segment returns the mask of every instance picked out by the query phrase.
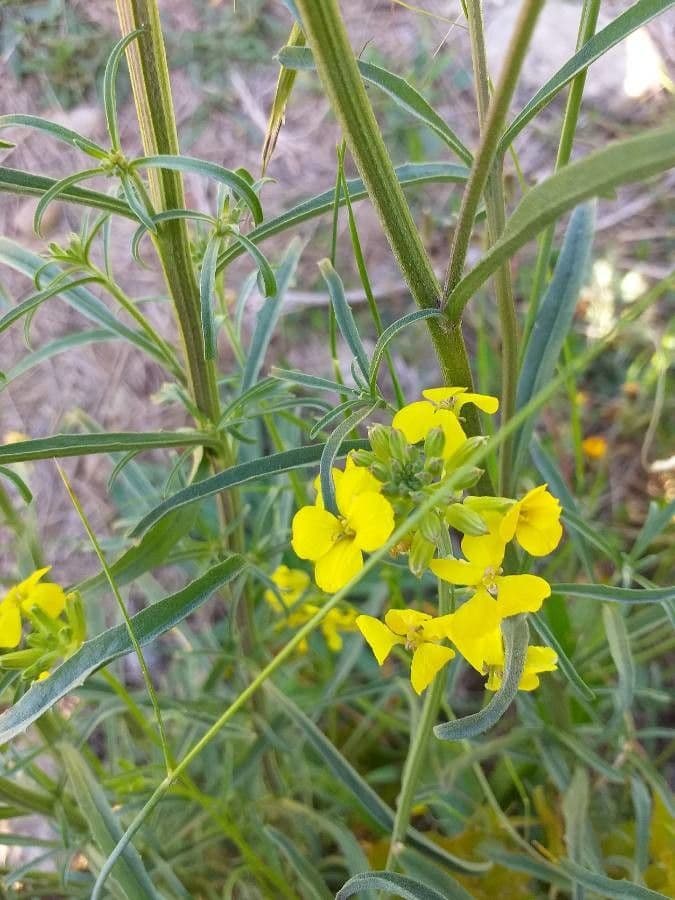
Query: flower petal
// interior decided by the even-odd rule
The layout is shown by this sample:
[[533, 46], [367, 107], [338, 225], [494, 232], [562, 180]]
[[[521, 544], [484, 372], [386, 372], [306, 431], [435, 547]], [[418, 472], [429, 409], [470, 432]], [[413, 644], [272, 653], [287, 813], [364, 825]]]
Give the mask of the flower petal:
[[434, 574], [441, 579], [450, 583], [458, 585], [475, 585], [480, 583], [484, 574], [484, 567], [470, 563], [464, 560], [452, 559], [435, 559], [430, 562], [429, 567]]
[[0, 606], [0, 647], [5, 648], [14, 648], [21, 642], [21, 617], [18, 605], [12, 602], [5, 601]]
[[521, 503], [516, 501], [512, 506], [505, 514], [502, 519], [499, 526], [499, 533], [502, 540], [506, 543], [512, 540], [515, 534], [519, 519]]
[[435, 414], [434, 406], [429, 401], [417, 401], [405, 406], [396, 413], [392, 421], [392, 427], [401, 431], [409, 443], [414, 444], [424, 439], [429, 431], [439, 423], [434, 422]]
[[305, 506], [297, 511], [292, 521], [292, 546], [296, 554], [301, 558], [316, 561], [329, 551], [343, 532], [339, 520], [326, 510], [313, 506]]
[[348, 459], [345, 471], [340, 473], [340, 477], [335, 479], [336, 503], [340, 513], [347, 517], [350, 513], [352, 502], [356, 497], [366, 492], [380, 493], [383, 484], [365, 467], [356, 465], [352, 462], [350, 466]]
[[389, 654], [393, 646], [397, 644], [404, 644], [404, 640], [399, 636], [395, 634], [383, 623], [379, 620], [371, 616], [365, 615], [359, 615], [356, 620], [356, 625], [371, 648], [376, 658], [379, 665], [382, 665]]
[[422, 643], [415, 651], [412, 658], [410, 678], [413, 688], [418, 695], [432, 682], [437, 674], [455, 655], [454, 651], [448, 647], [431, 643]]
[[462, 655], [477, 671], [482, 673], [486, 654], [494, 642], [493, 636], [496, 632], [500, 636], [499, 625], [501, 618], [498, 604], [485, 590], [479, 590], [453, 614], [448, 626], [447, 635]]
[[541, 608], [544, 599], [551, 594], [550, 584], [541, 577], [529, 574], [498, 577], [495, 579], [498, 590], [497, 601], [502, 616], [507, 617], [526, 612], [535, 612]]
[[556, 549], [563, 535], [563, 528], [559, 521], [538, 522], [534, 525], [520, 518], [516, 532], [516, 538], [521, 547], [533, 556], [544, 556]]
[[368, 491], [357, 496], [351, 501], [347, 524], [355, 532], [354, 541], [358, 547], [367, 552], [372, 552], [380, 548], [388, 539], [394, 528], [394, 511], [388, 500], [378, 493]]
[[432, 388], [422, 391], [422, 395], [425, 399], [430, 401], [435, 404], [441, 404], [446, 401], [466, 392], [467, 389], [463, 387], [451, 386], [447, 387]]
[[445, 440], [443, 451], [443, 458], [447, 460], [451, 457], [466, 443], [467, 437], [459, 421], [454, 413], [446, 409], [440, 409], [435, 412], [433, 427], [442, 427]]
[[26, 612], [36, 606], [40, 608], [43, 612], [53, 619], [57, 618], [65, 607], [66, 600], [66, 596], [62, 587], [53, 583], [42, 583], [34, 586], [21, 604], [22, 609]]
[[496, 413], [499, 407], [499, 400], [494, 396], [468, 392], [462, 394], [457, 398], [456, 403], [458, 411], [467, 403], [473, 403], [479, 409], [486, 413], [491, 414]]
[[398, 635], [407, 635], [409, 632], [421, 627], [423, 624], [432, 618], [429, 614], [411, 609], [391, 609], [386, 612], [385, 619], [386, 624], [391, 631]]
[[525, 663], [525, 671], [548, 672], [557, 670], [557, 664], [558, 658], [556, 653], [551, 647], [533, 645], [528, 647]]
[[483, 572], [488, 568], [497, 569], [502, 563], [505, 552], [505, 545], [498, 531], [496, 530], [484, 535], [476, 536], [466, 535], [462, 538], [461, 545], [462, 551], [470, 563], [481, 568]]
[[316, 561], [315, 568], [315, 580], [318, 587], [327, 592], [334, 593], [350, 581], [360, 570], [363, 566], [363, 557], [361, 551], [351, 538], [342, 538], [336, 542], [326, 554]]

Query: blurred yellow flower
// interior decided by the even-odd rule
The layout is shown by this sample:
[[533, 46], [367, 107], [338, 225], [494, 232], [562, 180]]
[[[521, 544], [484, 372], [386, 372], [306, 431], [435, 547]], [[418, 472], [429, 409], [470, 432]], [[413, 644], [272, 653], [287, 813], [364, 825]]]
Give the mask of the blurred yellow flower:
[[45, 567], [34, 572], [26, 579], [11, 588], [0, 602], [0, 648], [15, 648], [21, 641], [21, 613], [29, 613], [35, 606], [52, 619], [56, 619], [65, 608], [66, 596], [60, 585], [52, 583], [39, 583], [51, 567]]
[[600, 435], [593, 435], [586, 438], [582, 441], [582, 450], [586, 457], [590, 459], [601, 459], [606, 456], [608, 447], [606, 439]]
[[29, 440], [29, 436], [22, 432], [14, 430], [11, 430], [5, 434], [3, 438], [3, 443], [7, 445], [24, 441]]
[[285, 565], [279, 565], [270, 578], [278, 590], [278, 593], [271, 589], [267, 589], [264, 594], [264, 599], [275, 612], [282, 612], [294, 606], [306, 591], [310, 584], [310, 579], [308, 574], [302, 570], [296, 569], [291, 569]]
[[500, 536], [506, 542], [512, 540], [514, 536], [523, 549], [534, 556], [543, 556], [552, 552], [559, 544], [563, 531], [560, 519], [562, 509], [559, 501], [547, 489], [547, 485], [543, 484], [529, 491], [521, 500], [516, 502], [505, 514], [500, 525]]
[[439, 643], [446, 637], [447, 626], [450, 616], [433, 617], [427, 614], [410, 609], [390, 610], [386, 613], [384, 623], [370, 615], [359, 615], [356, 620], [356, 624], [373, 651], [379, 665], [382, 665], [395, 645], [403, 645], [413, 652], [410, 675], [413, 688], [419, 695], [431, 683], [436, 675], [455, 655], [452, 649]]
[[496, 533], [476, 537], [466, 535], [460, 544], [467, 559], [436, 559], [431, 561], [430, 568], [437, 577], [452, 584], [474, 586], [495, 601], [499, 619], [525, 612], [535, 612], [541, 607], [543, 600], [551, 594], [550, 585], [541, 577], [529, 574], [503, 576], [501, 567], [505, 550], [505, 544]]
[[320, 505], [303, 507], [295, 514], [292, 524], [292, 546], [298, 557], [315, 562], [315, 581], [320, 588], [328, 592], [336, 592], [363, 568], [363, 552], [373, 552], [384, 544], [394, 529], [394, 512], [390, 503], [377, 491], [370, 489], [364, 490], [363, 468], [353, 466], [342, 473], [335, 486], [338, 515], [334, 515]]

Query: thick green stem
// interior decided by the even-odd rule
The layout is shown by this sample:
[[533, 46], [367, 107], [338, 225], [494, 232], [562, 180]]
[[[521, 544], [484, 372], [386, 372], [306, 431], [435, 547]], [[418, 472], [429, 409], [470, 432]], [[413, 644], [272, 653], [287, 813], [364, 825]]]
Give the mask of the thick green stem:
[[[165, 49], [156, 0], [117, 0], [117, 9], [123, 35], [142, 27], [142, 35], [126, 49], [133, 92], [145, 155], [167, 154], [176, 156], [180, 152], [178, 142]], [[160, 225], [155, 241], [168, 289], [173, 300], [185, 351], [190, 387], [199, 409], [212, 422], [218, 422], [219, 405], [214, 362], [204, 360], [199, 307], [199, 292], [191, 257], [187, 226], [183, 219], [175, 219]], [[151, 198], [156, 211], [185, 207], [182, 179], [179, 172], [159, 169], [150, 171], [149, 176]]]
[[[368, 192], [381, 221], [385, 233], [414, 299], [419, 308], [434, 308], [440, 304], [440, 287], [399, 183], [362, 81], [336, 0], [296, 0], [302, 21], [322, 82]], [[432, 340], [439, 359], [443, 379], [447, 384], [472, 385], [470, 368], [459, 323], [451, 323], [442, 318], [427, 320]], [[478, 432], [478, 417], [473, 415], [467, 425], [472, 434]]]
[[453, 240], [443, 293], [444, 305], [461, 279], [478, 206], [493, 168], [498, 144], [528, 46], [539, 14], [545, 0], [524, 0], [509, 47], [500, 78], [488, 110], [479, 148], [464, 193]]
[[[501, 327], [502, 349], [502, 371], [501, 404], [502, 421], [508, 421], [515, 412], [518, 369], [518, 337], [517, 318], [509, 263], [505, 262], [496, 273], [495, 283]], [[468, 0], [466, 7], [481, 133], [484, 134], [487, 127], [490, 99], [490, 81], [485, 47], [481, 0]], [[486, 182], [484, 194], [487, 214], [489, 246], [493, 245], [502, 234], [505, 224], [505, 203], [502, 178], [503, 156], [497, 154]], [[511, 441], [506, 441], [501, 450], [498, 494], [509, 495], [511, 488]]]
[[[568, 96], [555, 166], [556, 172], [568, 163], [571, 155], [588, 69], [584, 69], [573, 79]], [[540, 240], [525, 324], [523, 331], [523, 352], [530, 332], [535, 320], [548, 272], [555, 230], [554, 226], [550, 226], [544, 233]], [[584, 0], [581, 16], [577, 45], [577, 51], [592, 37], [596, 29], [601, 0]]]

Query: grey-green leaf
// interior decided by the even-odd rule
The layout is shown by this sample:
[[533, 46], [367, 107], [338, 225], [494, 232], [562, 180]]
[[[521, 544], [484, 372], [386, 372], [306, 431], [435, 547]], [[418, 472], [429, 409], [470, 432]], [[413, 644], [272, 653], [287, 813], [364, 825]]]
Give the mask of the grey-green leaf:
[[[19, 170], [0, 166], [0, 193], [9, 193], [19, 195], [38, 197], [50, 190], [57, 183], [56, 179]], [[61, 190], [59, 198], [62, 202], [68, 202], [99, 209], [133, 219], [134, 215], [125, 202], [115, 197], [90, 189], [74, 186], [70, 186]]]
[[613, 602], [631, 604], [656, 603], [675, 599], [675, 586], [639, 589], [614, 587], [607, 585], [593, 584], [560, 583], [551, 585], [553, 592], [579, 599], [590, 599], [608, 602]]
[[318, 265], [328, 290], [336, 321], [342, 335], [353, 355], [364, 377], [368, 378], [370, 367], [366, 353], [352, 312], [346, 297], [342, 280], [333, 267], [329, 259], [324, 259]]
[[22, 114], [9, 114], [0, 116], [0, 129], [12, 126], [24, 126], [44, 132], [55, 138], [83, 151], [96, 159], [104, 159], [107, 154], [106, 150], [91, 140], [66, 127], [37, 116]]
[[213, 360], [216, 354], [217, 338], [215, 319], [215, 297], [216, 267], [218, 254], [222, 240], [220, 234], [214, 233], [209, 239], [202, 261], [199, 283], [200, 303], [200, 311], [203, 341], [203, 355], [205, 360]]
[[217, 440], [214, 436], [188, 430], [173, 432], [115, 432], [76, 434], [61, 434], [0, 445], [0, 463], [6, 464], [40, 459], [57, 458], [103, 453], [115, 453], [175, 447], [202, 446], [217, 446]]
[[137, 29], [123, 36], [113, 48], [106, 64], [103, 80], [103, 102], [108, 132], [113, 150], [121, 149], [117, 114], [116, 83], [120, 62], [127, 46], [142, 33], [142, 29]]
[[386, 892], [387, 896], [393, 896], [403, 898], [403, 900], [449, 900], [445, 895], [415, 879], [387, 871], [361, 873], [351, 877], [335, 895], [335, 900], [346, 900], [367, 889], [374, 889]]

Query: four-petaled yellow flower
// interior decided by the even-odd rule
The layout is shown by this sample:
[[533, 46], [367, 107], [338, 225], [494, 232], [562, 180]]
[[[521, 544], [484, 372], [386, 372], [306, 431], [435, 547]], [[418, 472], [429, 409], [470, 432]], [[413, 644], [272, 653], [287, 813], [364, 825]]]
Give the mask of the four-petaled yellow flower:
[[320, 588], [328, 592], [336, 592], [359, 572], [363, 565], [363, 552], [372, 552], [380, 548], [388, 539], [394, 528], [394, 512], [390, 503], [376, 490], [369, 489], [363, 490], [362, 469], [356, 465], [345, 470], [335, 484], [338, 515], [334, 515], [319, 505], [302, 507], [295, 515], [292, 524], [292, 546], [298, 557], [315, 562], [315, 581]]
[[462, 551], [468, 559], [436, 559], [431, 561], [430, 568], [439, 578], [456, 585], [475, 586], [479, 594], [494, 598], [499, 619], [527, 612], [534, 612], [541, 608], [543, 600], [551, 594], [550, 585], [541, 577], [529, 574], [515, 575], [502, 575], [502, 563], [506, 546], [495, 533], [490, 533], [479, 537], [466, 536], [461, 540]]
[[545, 484], [534, 488], [512, 506], [503, 517], [499, 529], [501, 538], [506, 542], [512, 540], [514, 536], [523, 549], [534, 556], [548, 555], [557, 547], [562, 537], [563, 530], [560, 522], [561, 504], [547, 489]]
[[27, 614], [36, 606], [52, 619], [56, 619], [64, 609], [66, 601], [66, 594], [59, 585], [52, 583], [40, 583], [43, 577], [52, 567], [45, 567], [34, 572], [26, 579], [11, 588], [0, 602], [0, 648], [13, 648], [21, 642], [21, 613]]
[[388, 610], [385, 616], [385, 623], [369, 615], [361, 615], [357, 617], [356, 624], [373, 651], [379, 665], [382, 665], [395, 645], [403, 645], [408, 649], [413, 651], [410, 676], [413, 689], [419, 694], [431, 683], [436, 675], [455, 655], [452, 649], [439, 643], [447, 636], [447, 626], [450, 616], [433, 617], [428, 614], [410, 609]]
[[[519, 690], [528, 691], [535, 690], [539, 685], [539, 674], [543, 672], [549, 672], [557, 670], [557, 655], [553, 649], [543, 646], [528, 646], [523, 673], [518, 686]], [[483, 648], [484, 658], [482, 668], [478, 669], [482, 674], [487, 674], [488, 678], [485, 686], [488, 690], [495, 691], [501, 687], [504, 671], [505, 658], [503, 641], [501, 631], [497, 629], [485, 637]]]

